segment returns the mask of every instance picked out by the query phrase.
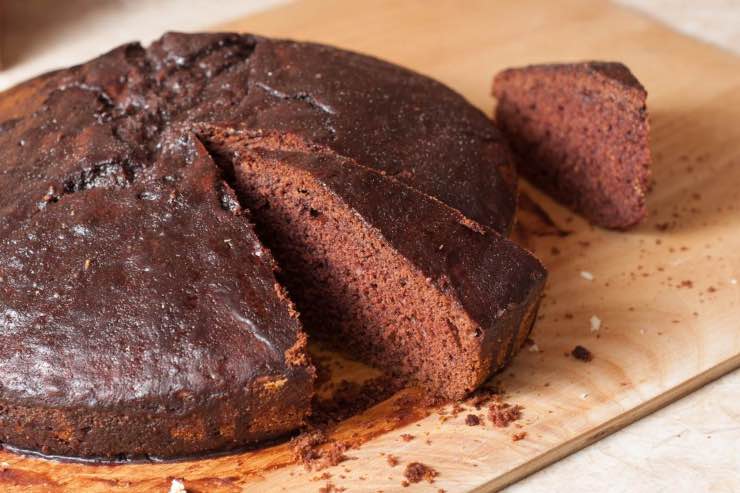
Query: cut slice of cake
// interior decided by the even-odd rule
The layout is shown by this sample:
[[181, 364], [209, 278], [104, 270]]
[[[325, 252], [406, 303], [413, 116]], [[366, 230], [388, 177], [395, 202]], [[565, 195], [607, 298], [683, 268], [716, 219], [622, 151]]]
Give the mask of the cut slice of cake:
[[416, 381], [438, 396], [460, 398], [486, 380], [492, 372], [505, 365], [527, 337], [534, 320], [546, 276], [544, 268], [535, 257], [511, 241], [465, 217], [457, 211], [404, 184], [317, 145], [308, 145], [292, 134], [226, 131], [214, 130], [199, 134], [230, 171], [239, 197], [252, 212], [260, 234], [281, 265], [281, 279], [299, 308], [309, 334], [329, 339], [343, 349], [380, 368]]
[[639, 223], [646, 215], [645, 197], [649, 183], [650, 151], [648, 141], [649, 129], [646, 106], [646, 91], [629, 69], [620, 63], [586, 62], [569, 64], [536, 65], [505, 70], [495, 77], [493, 92], [498, 101], [495, 113], [496, 123], [505, 133], [521, 159], [519, 170], [522, 175], [561, 202], [582, 214], [594, 224], [615, 229], [624, 229]]

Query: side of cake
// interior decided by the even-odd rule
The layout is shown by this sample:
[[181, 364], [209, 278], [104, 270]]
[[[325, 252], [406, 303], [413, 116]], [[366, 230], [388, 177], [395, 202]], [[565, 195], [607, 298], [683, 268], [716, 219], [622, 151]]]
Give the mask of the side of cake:
[[648, 139], [649, 129], [646, 105], [647, 92], [630, 71], [621, 63], [599, 62], [586, 62], [570, 64], [535, 65], [504, 70], [495, 77], [493, 91], [497, 101], [494, 120], [507, 136], [521, 159], [518, 168], [522, 175], [565, 205], [582, 214], [594, 224], [609, 228], [626, 229], [640, 222], [647, 215], [645, 202], [649, 184], [651, 158]]

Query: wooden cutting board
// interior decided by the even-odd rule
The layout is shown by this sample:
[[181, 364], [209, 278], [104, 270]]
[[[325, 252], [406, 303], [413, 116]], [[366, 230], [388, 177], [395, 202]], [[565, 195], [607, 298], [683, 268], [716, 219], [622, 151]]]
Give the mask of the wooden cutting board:
[[[345, 1], [302, 1], [229, 24], [228, 29], [325, 42], [371, 54], [405, 65], [446, 82], [489, 114], [494, 103], [488, 95], [492, 75], [503, 67], [536, 62], [593, 59], [621, 60], [630, 66], [649, 91], [655, 185], [649, 200], [650, 217], [644, 225], [626, 234], [594, 229], [533, 190], [529, 192], [567, 236], [560, 236], [533, 214], [522, 212], [519, 238], [542, 257], [552, 275], [534, 336], [539, 352], [525, 350], [498, 379], [509, 393], [509, 400], [524, 406], [523, 428], [464, 425], [465, 413], [444, 422], [437, 413], [419, 420], [412, 411], [399, 419], [392, 399], [341, 425], [338, 436], [357, 434], [370, 440], [349, 454], [355, 459], [326, 470], [335, 485], [359, 492], [426, 491], [479, 492], [496, 490], [614, 431], [740, 365], [740, 285], [740, 123], [740, 60], [732, 55], [677, 34], [651, 20], [617, 6], [585, 0], [549, 1]], [[102, 466], [57, 463], [0, 452], [0, 491], [167, 491], [172, 478], [183, 478], [188, 491], [315, 492], [327, 482], [291, 463], [289, 451], [284, 444], [261, 451], [181, 463]], [[403, 466], [410, 461], [421, 461], [440, 472], [435, 482], [401, 487]], [[594, 360], [587, 364], [565, 356], [577, 343], [593, 351]], [[398, 455], [401, 464], [392, 468], [382, 453]], [[514, 442], [512, 433], [526, 430], [527, 438]], [[602, 321], [598, 331], [592, 332], [592, 316]], [[408, 442], [399, 439], [403, 432], [418, 437]]]

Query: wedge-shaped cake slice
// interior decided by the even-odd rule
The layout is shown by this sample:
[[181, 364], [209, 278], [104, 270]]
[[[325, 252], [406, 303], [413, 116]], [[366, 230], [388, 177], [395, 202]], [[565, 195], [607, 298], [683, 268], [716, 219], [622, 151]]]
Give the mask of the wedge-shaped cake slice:
[[519, 169], [521, 174], [558, 200], [583, 215], [593, 223], [607, 228], [624, 229], [639, 223], [646, 215], [645, 198], [649, 184], [651, 156], [648, 141], [649, 126], [646, 105], [647, 92], [624, 64], [607, 62], [585, 62], [570, 64], [536, 65], [505, 70], [495, 77], [493, 92], [498, 101], [495, 114], [496, 123], [502, 129], [521, 158]]
[[308, 411], [312, 392], [313, 371], [305, 352], [305, 340], [294, 311], [273, 274], [274, 262], [268, 250], [262, 247], [229, 187], [221, 180], [221, 173], [196, 139], [172, 139], [156, 167], [148, 168], [130, 182], [117, 164], [69, 179], [66, 191], [0, 240], [0, 441], [4, 445], [53, 455], [118, 459], [180, 456], [245, 446], [284, 435], [300, 426]]
[[300, 309], [304, 323], [312, 335], [327, 338], [353, 354], [385, 370], [410, 378], [440, 396], [458, 399], [474, 389], [511, 358], [525, 340], [534, 320], [547, 273], [537, 259], [521, 247], [413, 188], [322, 147], [307, 144], [291, 134], [211, 131], [200, 134], [225, 168], [230, 166], [238, 195], [253, 213], [259, 233], [278, 259], [284, 284]]

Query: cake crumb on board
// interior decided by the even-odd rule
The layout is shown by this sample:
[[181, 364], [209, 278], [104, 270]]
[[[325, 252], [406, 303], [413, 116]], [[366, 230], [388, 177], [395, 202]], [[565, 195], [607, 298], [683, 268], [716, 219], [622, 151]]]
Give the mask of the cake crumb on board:
[[590, 350], [581, 345], [577, 345], [571, 352], [571, 355], [576, 359], [585, 362], [589, 362], [593, 360], [593, 355]]
[[513, 422], [521, 419], [523, 407], [519, 405], [514, 405], [504, 402], [495, 402], [489, 406], [489, 420], [497, 427], [506, 427]]
[[344, 443], [330, 440], [322, 430], [314, 429], [303, 433], [297, 437], [291, 440], [290, 445], [294, 460], [304, 465], [307, 470], [321, 470], [338, 464], [348, 459], [344, 453], [349, 447]]
[[334, 485], [333, 483], [329, 482], [327, 482], [323, 487], [319, 488], [318, 493], [340, 493], [346, 491], [346, 488]]
[[526, 431], [520, 431], [522, 432], [517, 432], [512, 435], [512, 441], [516, 442], [524, 439], [528, 436]]
[[405, 470], [404, 475], [408, 482], [413, 483], [418, 483], [425, 480], [430, 483], [433, 483], [435, 478], [438, 476], [438, 472], [429, 466], [419, 462], [412, 462], [407, 465]]

